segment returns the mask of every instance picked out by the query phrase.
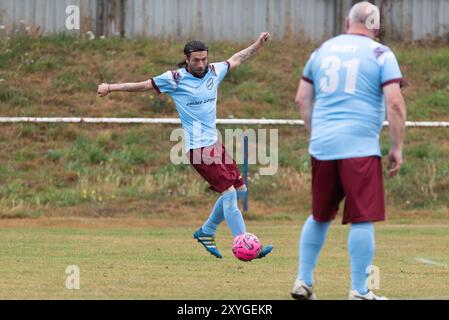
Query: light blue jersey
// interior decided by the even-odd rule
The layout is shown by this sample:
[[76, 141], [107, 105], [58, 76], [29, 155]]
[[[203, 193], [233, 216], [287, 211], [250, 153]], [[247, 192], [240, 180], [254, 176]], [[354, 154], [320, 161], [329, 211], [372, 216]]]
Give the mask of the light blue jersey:
[[221, 62], [209, 64], [207, 74], [202, 78], [198, 78], [189, 73], [185, 68], [181, 68], [175, 71], [168, 71], [152, 79], [153, 86], [158, 93], [166, 93], [172, 97], [176, 106], [184, 131], [184, 135], [186, 152], [189, 150], [213, 145], [217, 141], [216, 120], [217, 90], [220, 83], [227, 74], [229, 67], [229, 62]]
[[313, 84], [315, 92], [315, 101], [312, 115], [311, 136], [309, 152], [312, 156], [320, 160], [332, 160], [371, 156], [381, 156], [379, 141], [380, 133], [385, 116], [385, 107], [382, 87], [389, 83], [402, 81], [402, 76], [396, 57], [389, 48], [363, 35], [345, 34], [330, 39], [312, 54], [304, 69], [302, 79]]

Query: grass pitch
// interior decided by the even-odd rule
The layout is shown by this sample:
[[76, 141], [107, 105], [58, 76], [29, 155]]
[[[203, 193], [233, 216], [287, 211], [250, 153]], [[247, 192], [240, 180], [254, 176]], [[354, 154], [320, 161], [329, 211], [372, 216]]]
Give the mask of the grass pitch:
[[[224, 255], [222, 260], [212, 257], [191, 236], [198, 224], [177, 222], [175, 226], [169, 226], [169, 222], [146, 219], [42, 219], [0, 220], [0, 299], [268, 299], [290, 299], [289, 293], [296, 274], [298, 239], [301, 223], [247, 222], [248, 230], [258, 235], [262, 242], [274, 244], [275, 249], [267, 258], [247, 263], [237, 261], [230, 250], [232, 240], [226, 225], [222, 225], [217, 235], [218, 245]], [[407, 221], [411, 224], [378, 224], [376, 234], [376, 255], [374, 264], [380, 268], [380, 294], [397, 299], [449, 299], [449, 256], [447, 250], [449, 243], [449, 227], [447, 223], [418, 224]], [[339, 225], [335, 220], [321, 255], [315, 275], [317, 296], [322, 299], [346, 299], [349, 288], [349, 260], [346, 247], [348, 227]], [[66, 268], [70, 265], [77, 265], [80, 269], [80, 290], [65, 289]]]

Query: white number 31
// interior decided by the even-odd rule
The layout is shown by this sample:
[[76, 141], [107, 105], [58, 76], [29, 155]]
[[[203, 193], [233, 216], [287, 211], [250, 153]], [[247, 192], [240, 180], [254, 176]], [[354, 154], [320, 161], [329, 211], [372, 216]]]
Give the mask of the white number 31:
[[323, 92], [328, 93], [332, 93], [337, 90], [340, 79], [339, 76], [339, 72], [342, 66], [347, 69], [346, 75], [345, 92], [351, 94], [355, 93], [358, 70], [360, 62], [360, 59], [354, 59], [342, 62], [340, 58], [336, 56], [328, 56], [323, 59], [321, 64], [321, 68], [325, 69], [325, 73], [326, 77], [322, 77], [320, 80], [320, 87]]

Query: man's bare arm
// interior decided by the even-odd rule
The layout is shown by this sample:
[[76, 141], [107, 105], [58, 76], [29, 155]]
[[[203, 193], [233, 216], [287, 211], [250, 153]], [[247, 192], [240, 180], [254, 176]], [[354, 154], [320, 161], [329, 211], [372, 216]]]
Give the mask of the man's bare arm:
[[306, 129], [310, 134], [311, 130], [311, 120], [313, 107], [314, 99], [315, 94], [313, 85], [307, 81], [301, 80], [299, 86], [295, 100], [296, 105], [301, 117], [304, 121]]
[[262, 32], [256, 42], [254, 43], [250, 46], [233, 55], [228, 61], [230, 64], [230, 69], [236, 68], [238, 66], [243, 63], [257, 52], [265, 43], [266, 42], [270, 40], [271, 38], [270, 34], [267, 32]]
[[406, 109], [405, 103], [401, 91], [399, 83], [393, 83], [384, 87], [383, 90], [385, 97], [387, 109], [387, 116], [390, 128], [392, 144], [388, 157], [388, 174], [391, 178], [398, 173], [403, 162], [403, 155], [402, 157], [405, 131]]
[[115, 91], [136, 92], [142, 92], [151, 90], [153, 87], [151, 80], [147, 80], [147, 81], [135, 83], [128, 83], [108, 84], [104, 83], [98, 86], [98, 88], [97, 93], [99, 97], [103, 97], [110, 93], [111, 92]]

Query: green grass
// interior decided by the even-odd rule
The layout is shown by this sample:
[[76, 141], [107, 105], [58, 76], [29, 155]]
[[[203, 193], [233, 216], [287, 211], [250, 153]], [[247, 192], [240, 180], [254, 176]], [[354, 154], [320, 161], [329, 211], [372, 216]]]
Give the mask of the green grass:
[[[175, 144], [169, 140], [170, 132], [178, 126], [147, 125], [27, 124], [1, 124], [0, 129], [0, 217], [23, 216], [55, 215], [81, 211], [86, 215], [120, 215], [124, 213], [140, 216], [152, 216], [144, 208], [150, 206], [160, 207], [170, 215], [193, 211], [197, 217], [210, 210], [216, 197], [194, 170], [188, 166], [176, 166], [170, 163], [170, 150]], [[0, 116], [49, 116], [130, 117], [177, 117], [176, 110], [169, 96], [144, 93], [117, 93], [100, 100], [96, 96], [96, 85], [102, 82], [142, 81], [174, 67], [182, 58], [182, 42], [108, 38], [91, 41], [64, 35], [38, 38], [22, 36], [0, 39]], [[309, 43], [278, 42], [274, 41], [243, 65], [226, 75], [219, 91], [217, 117], [300, 118], [293, 102], [303, 65], [316, 45]], [[428, 214], [443, 212], [449, 202], [449, 149], [447, 129], [407, 129], [405, 152], [405, 162], [399, 178], [386, 180], [387, 208], [396, 216], [408, 215], [416, 209]], [[293, 219], [297, 213], [310, 211], [310, 169], [307, 135], [303, 128], [279, 127], [279, 171], [274, 177], [257, 176], [260, 165], [250, 165], [250, 216], [259, 220], [270, 219], [271, 215]], [[396, 54], [408, 83], [404, 91], [410, 120], [449, 120], [449, 71], [444, 67], [449, 58], [448, 46], [436, 44], [427, 47], [411, 44], [389, 43]], [[210, 61], [222, 61], [246, 46], [238, 43], [210, 43]], [[382, 151], [385, 155], [390, 147], [388, 129], [382, 133]], [[92, 190], [97, 192], [95, 197], [90, 196]]]
[[[117, 226], [109, 226], [108, 220], [66, 220], [50, 227], [53, 222], [43, 219], [42, 223], [29, 227], [10, 226], [0, 230], [0, 299], [266, 299], [290, 299], [289, 292], [296, 276], [297, 264], [297, 246], [300, 224], [249, 222], [247, 228], [259, 236], [263, 243], [273, 243], [275, 248], [272, 254], [265, 259], [247, 263], [237, 261], [230, 252], [231, 237], [225, 225], [220, 229], [217, 238], [218, 244], [225, 258], [221, 260], [214, 258], [192, 239], [193, 224], [167, 227], [152, 226], [149, 220], [135, 222], [139, 227], [119, 227], [121, 222], [116, 220]], [[398, 225], [380, 224], [377, 229], [376, 239], [377, 244], [374, 264], [380, 268], [380, 293], [394, 299], [448, 299], [449, 260], [446, 253], [449, 242], [449, 228], [447, 224], [434, 225], [406, 224]], [[331, 229], [315, 273], [317, 296], [322, 299], [346, 299], [349, 287], [349, 261], [346, 245], [348, 228], [335, 225]], [[80, 269], [80, 290], [65, 289], [66, 269], [68, 265], [77, 265]], [[446, 265], [446, 267], [419, 263], [418, 258], [431, 260]]]
[[[122, 39], [114, 37], [90, 41], [65, 35], [37, 38], [22, 35], [8, 39], [0, 38], [0, 65], [2, 69], [1, 78], [5, 80], [0, 87], [0, 108], [9, 107], [6, 113], [12, 115], [54, 115], [67, 114], [79, 116], [96, 115], [109, 116], [140, 115], [144, 112], [151, 117], [159, 114], [176, 115], [176, 110], [165, 98], [155, 97], [149, 99], [147, 94], [117, 94], [107, 99], [98, 100], [95, 95], [96, 85], [102, 82], [118, 82], [143, 81], [174, 67], [182, 58], [183, 43], [174, 41], [159, 41], [139, 39]], [[271, 43], [255, 57], [228, 75], [219, 90], [219, 116], [231, 115], [238, 117], [250, 116], [284, 118], [297, 118], [293, 102], [302, 69], [308, 57], [317, 45], [309, 43], [275, 42]], [[408, 85], [404, 90], [408, 108], [408, 117], [413, 120], [427, 120], [448, 119], [448, 87], [449, 71], [444, 67], [449, 59], [449, 48], [442, 44], [419, 46], [412, 44], [389, 43], [397, 56]], [[210, 43], [210, 62], [223, 61], [246, 45], [229, 43]], [[114, 106], [107, 104], [108, 100], [114, 102]], [[60, 110], [62, 105], [69, 109]]]
[[21, 90], [15, 88], [7, 87], [1, 84], [0, 85], [0, 102], [6, 103], [7, 104], [12, 107], [21, 107], [26, 106], [29, 102], [28, 98], [25, 95]]
[[[108, 210], [108, 215], [120, 215], [124, 211], [129, 212], [130, 203], [141, 200], [152, 202], [130, 211], [137, 215], [147, 215], [142, 208], [153, 205], [166, 206], [177, 203], [176, 207], [164, 208], [172, 214], [194, 210], [200, 215], [212, 206], [216, 196], [208, 190], [207, 185], [189, 165], [175, 165], [170, 162], [170, 151], [175, 143], [169, 141], [170, 132], [176, 127], [152, 126], [127, 126], [109, 125], [99, 126], [52, 124], [24, 124], [20, 125], [4, 125], [0, 128], [4, 134], [0, 146], [5, 151], [0, 157], [0, 195], [3, 201], [0, 205], [0, 216], [13, 216], [19, 201], [20, 205], [30, 209], [29, 215], [66, 213], [64, 208], [78, 208], [88, 215], [97, 215], [97, 210]], [[412, 210], [422, 210], [426, 214], [444, 211], [449, 200], [449, 147], [446, 129], [427, 129], [408, 129], [405, 153], [405, 163], [399, 176], [393, 179], [385, 179], [387, 208], [395, 216], [407, 215]], [[273, 176], [259, 175], [260, 164], [250, 166], [249, 186], [251, 215], [260, 221], [279, 211], [294, 216], [299, 212], [310, 212], [310, 160], [307, 151], [307, 136], [303, 128], [280, 127], [279, 132], [279, 171]], [[384, 130], [382, 137], [382, 151], [385, 155], [390, 147], [388, 130]], [[101, 195], [102, 201], [97, 201], [83, 195], [84, 190], [94, 190]], [[191, 195], [192, 199], [186, 199], [186, 195]]]
[[67, 71], [59, 75], [53, 80], [52, 84], [55, 91], [59, 93], [72, 94], [84, 91], [87, 92], [91, 92], [95, 91], [97, 87], [96, 83], [88, 79], [87, 72], [79, 69], [75, 71]]

